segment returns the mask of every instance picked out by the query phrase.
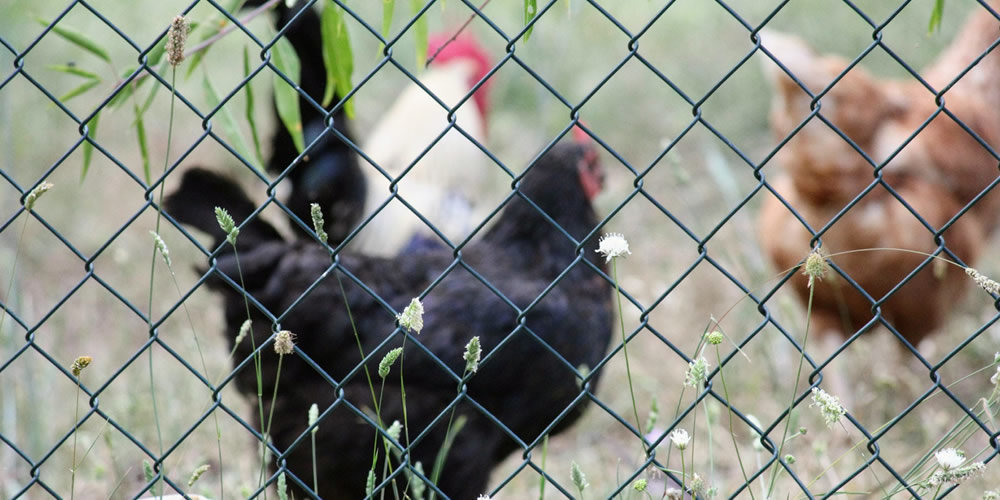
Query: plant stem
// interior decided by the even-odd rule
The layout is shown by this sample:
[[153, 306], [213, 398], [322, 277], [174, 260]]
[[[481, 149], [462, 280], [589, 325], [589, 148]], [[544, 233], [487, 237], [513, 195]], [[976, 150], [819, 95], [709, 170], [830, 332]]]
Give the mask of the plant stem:
[[79, 403], [81, 388], [79, 377], [77, 377], [77, 382], [76, 401], [74, 409], [73, 450], [71, 468], [71, 500], [75, 499], [75, 476], [77, 464], [76, 459], [77, 452], [79, 409]]
[[[150, 383], [150, 388], [154, 417], [154, 421], [157, 432], [159, 453], [162, 457], [163, 451], [162, 432], [156, 398], [155, 379], [153, 361], [153, 348], [151, 344], [148, 354], [148, 367]], [[172, 90], [168, 122], [168, 132], [163, 171], [164, 176], [169, 165], [169, 153], [171, 146], [176, 92], [175, 88], [176, 76], [176, 66], [172, 66], [171, 85]], [[155, 338], [159, 335], [153, 331], [153, 305], [154, 283], [157, 253], [155, 241], [153, 247], [150, 272], [148, 302], [148, 324], [150, 336]], [[164, 194], [165, 179], [161, 179], [159, 189], [156, 214], [155, 231], [159, 236], [162, 216], [162, 202]], [[161, 475], [163, 472], [161, 462]]]
[[730, 435], [733, 441], [734, 449], [738, 462], [740, 466], [740, 470], [744, 478], [744, 482], [747, 486], [747, 490], [750, 494], [752, 500], [754, 499], [753, 489], [746, 471], [740, 452], [733, 425], [733, 416], [734, 414], [730, 397], [722, 368], [721, 354], [718, 345], [715, 346], [719, 368], [719, 375], [727, 405], [729, 418], [728, 421]]
[[[617, 270], [617, 263], [618, 257], [612, 258], [612, 268], [615, 285], [619, 318], [622, 338], [622, 348], [624, 355], [626, 366], [626, 371], [633, 412], [636, 423], [636, 428], [640, 434], [640, 444], [643, 440], [642, 435], [644, 431], [638, 414], [636, 401], [631, 373], [630, 364], [627, 348], [627, 342], [623, 314], [623, 310], [619, 280]], [[643, 444], [642, 449], [644, 454], [647, 452]]]
[[[254, 361], [256, 381], [257, 381], [257, 397], [260, 428], [263, 433], [265, 422], [264, 418], [262, 370], [260, 357], [256, 347], [254, 329], [251, 327], [249, 334]], [[236, 245], [233, 243], [234, 258], [236, 262], [247, 315], [248, 320], [252, 321], [250, 311], [246, 288]], [[262, 434], [261, 461], [261, 467], [259, 476], [258, 487], [263, 483], [263, 478], [266, 465], [267, 441], [267, 437]], [[265, 488], [264, 493], [264, 498], [267, 499], [267, 492]]]
[[774, 471], [772, 474], [767, 496], [770, 497], [773, 491], [778, 474], [781, 469], [781, 462], [782, 454], [786, 441], [792, 418], [792, 412], [798, 391], [798, 386], [800, 379], [805, 357], [805, 352], [810, 330], [811, 311], [813, 303], [815, 284], [815, 280], [813, 280], [809, 287], [809, 294], [807, 304], [805, 330], [801, 348], [800, 356], [796, 375], [791, 393], [791, 400], [788, 409], [788, 413], [777, 455], [778, 462], [775, 465]]
[[[16, 269], [21, 249], [21, 243], [25, 234], [28, 221], [30, 214], [26, 209], [26, 217], [23, 223], [19, 236], [18, 236], [14, 259], [11, 269], [11, 274], [7, 289], [7, 302], [10, 303], [10, 294], [13, 289], [13, 285], [16, 274]], [[8, 305], [0, 309], [0, 336], [3, 332], [3, 324], [5, 319]]]

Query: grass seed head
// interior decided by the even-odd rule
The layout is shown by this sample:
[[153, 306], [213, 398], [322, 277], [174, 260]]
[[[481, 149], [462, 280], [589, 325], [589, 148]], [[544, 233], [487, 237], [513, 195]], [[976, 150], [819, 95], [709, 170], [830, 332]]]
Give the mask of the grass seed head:
[[320, 205], [316, 203], [311, 203], [310, 208], [311, 216], [313, 227], [319, 239], [322, 243], [327, 243], [328, 239], [328, 234], [323, 230], [325, 223]]
[[169, 250], [164, 241], [159, 234], [151, 230], [150, 233], [154, 240], [154, 244], [157, 251], [162, 257], [169, 269], [171, 266], [171, 259], [169, 254]]
[[398, 348], [395, 348], [388, 352], [382, 359], [379, 364], [378, 371], [379, 378], [385, 379], [388, 375], [392, 366], [402, 353], [402, 347]]
[[294, 341], [295, 335], [291, 332], [287, 330], [283, 330], [278, 332], [275, 340], [274, 349], [277, 354], [282, 355], [291, 354], [294, 350]]
[[719, 330], [714, 330], [707, 335], [706, 338], [709, 344], [714, 345], [718, 345], [722, 343], [724, 339], [724, 335]]
[[239, 345], [246, 337], [249, 333], [252, 325], [251, 319], [246, 319], [242, 324], [236, 337], [234, 341], [234, 345]]
[[985, 276], [980, 273], [975, 269], [970, 267], [965, 268], [966, 274], [972, 278], [978, 285], [988, 292], [995, 295], [1000, 293], [1000, 283]]
[[401, 327], [419, 334], [423, 327], [423, 319], [424, 309], [422, 304], [418, 298], [413, 298], [407, 307], [396, 317]]
[[203, 464], [194, 470], [192, 474], [187, 483], [187, 485], [189, 488], [193, 486], [195, 482], [199, 480], [202, 475], [210, 469], [210, 464]]
[[27, 210], [32, 210], [37, 200], [45, 193], [54, 187], [53, 183], [43, 182], [29, 192], [24, 201], [24, 205]]
[[643, 478], [644, 479], [639, 479], [635, 481], [632, 485], [633, 489], [638, 492], [642, 492], [646, 490], [648, 484], [647, 480]]
[[477, 372], [481, 355], [481, 348], [480, 341], [478, 336], [473, 336], [466, 346], [464, 356], [466, 363], [466, 371], [473, 373]]
[[398, 420], [394, 420], [392, 424], [386, 430], [386, 434], [395, 441], [399, 441], [401, 434], [402, 428], [402, 424]]
[[803, 272], [808, 277], [809, 281], [808, 286], [811, 288], [814, 284], [816, 280], [822, 280], [826, 274], [828, 269], [828, 265], [825, 259], [819, 250], [817, 249], [811, 252], [807, 258], [803, 268]]
[[93, 358], [90, 356], [80, 356], [75, 359], [71, 366], [71, 372], [75, 377], [79, 378], [81, 371], [91, 364]]
[[[317, 404], [313, 403], [310, 407], [308, 411], [308, 425], [311, 427], [317, 422], [319, 413]], [[318, 426], [314, 426], [311, 431], [314, 435], [318, 430]]]
[[167, 61], [172, 66], [177, 67], [184, 59], [184, 50], [189, 28], [189, 24], [187, 20], [184, 16], [179, 15], [174, 18], [168, 31], [166, 46]]
[[214, 208], [217, 221], [220, 227], [226, 235], [227, 242], [228, 242], [235, 247], [236, 239], [239, 233], [239, 230], [230, 214], [224, 209], [218, 206]]
[[589, 486], [585, 475], [577, 462], [573, 461], [571, 463], [571, 468], [570, 472], [572, 481], [576, 488], [581, 492]]
[[284, 472], [281, 472], [278, 477], [277, 484], [277, 492], [279, 500], [288, 500], [287, 480]]
[[688, 369], [685, 375], [685, 380], [684, 385], [691, 387], [698, 387], [705, 381], [710, 364], [707, 361], [703, 356], [700, 356], [688, 364]]
[[812, 402], [809, 407], [819, 407], [822, 415], [827, 426], [831, 427], [838, 422], [846, 413], [846, 411], [840, 402], [839, 398], [830, 394], [823, 390], [818, 388], [812, 388]]

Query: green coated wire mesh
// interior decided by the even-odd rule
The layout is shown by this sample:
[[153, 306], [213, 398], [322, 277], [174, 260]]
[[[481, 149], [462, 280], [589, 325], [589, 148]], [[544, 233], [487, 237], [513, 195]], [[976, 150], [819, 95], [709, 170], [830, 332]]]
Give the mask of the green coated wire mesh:
[[[1000, 340], [992, 238], [1000, 173], [1000, 14], [993, 2], [885, 1], [777, 2], [733, 0], [483, 2], [311, 0], [298, 12], [281, 1], [10, 1], [0, 24], [0, 498], [199, 496], [225, 498], [276, 496], [288, 484], [297, 496], [340, 497], [314, 485], [347, 483], [378, 498], [430, 498], [448, 495], [405, 443], [436, 442], [432, 428], [454, 430], [455, 442], [486, 436], [475, 427], [485, 422], [506, 451], [492, 470], [443, 469], [488, 485], [476, 493], [493, 498], [751, 498], [828, 496], [997, 498]], [[505, 342], [483, 346], [482, 363], [495, 365], [515, 337], [545, 345], [547, 366], [575, 382], [576, 390], [527, 438], [472, 390], [479, 375], [443, 358], [434, 333], [396, 330], [360, 357], [343, 373], [326, 373], [329, 353], [302, 345], [287, 356], [301, 369], [281, 379], [280, 391], [316, 393], [316, 415], [276, 413], [296, 430], [292, 443], [270, 441], [261, 433], [264, 406], [235, 386], [254, 374], [257, 356], [232, 347], [233, 332], [216, 289], [226, 245], [215, 246], [160, 203], [192, 168], [203, 165], [239, 182], [253, 197], [252, 216], [276, 223], [284, 237], [319, 248], [307, 209], [290, 201], [289, 187], [329, 143], [343, 149], [387, 189], [367, 196], [374, 214], [333, 234], [330, 263], [279, 311], [249, 292], [246, 299], [260, 333], [252, 352], [269, 355], [281, 329], [313, 303], [307, 297], [333, 273], [349, 291], [372, 296], [380, 315], [402, 311], [366, 274], [352, 272], [352, 254], [378, 252], [392, 238], [375, 228], [393, 217], [419, 226], [444, 262], [415, 294], [431, 301], [454, 275], [468, 276], [513, 318]], [[604, 191], [594, 202], [599, 221], [581, 237], [549, 223], [550, 232], [572, 243], [575, 258], [526, 303], [480, 273], [471, 254], [544, 152], [577, 135], [592, 143], [606, 172]], [[552, 346], [529, 321], [534, 308], [580, 270], [613, 284], [614, 334], [591, 366]], [[401, 341], [447, 381], [429, 426], [398, 433], [348, 388], [373, 376], [384, 351]], [[366, 479], [292, 465], [295, 454], [338, 455], [346, 450], [315, 449], [313, 428], [328, 433], [338, 411], [365, 430], [364, 444], [392, 456]], [[455, 97], [424, 64], [428, 32], [477, 40], [487, 58]], [[404, 190], [412, 178], [448, 183], [451, 174], [463, 195], [483, 206], [455, 237], [458, 216], [431, 214]], [[322, 15], [353, 67], [336, 66], [294, 23]], [[605, 271], [584, 250], [610, 231], [623, 233], [633, 252]], [[171, 20], [178, 14], [192, 22], [186, 59], [174, 69], [163, 56]], [[810, 289], [800, 266], [817, 247], [830, 265]], [[297, 102], [305, 153], [292, 147], [282, 115]], [[426, 106], [405, 117], [389, 110], [410, 92], [423, 97]], [[306, 83], [330, 70], [341, 80], [329, 89]], [[227, 290], [253, 290], [255, 285], [224, 277]], [[460, 171], [462, 165], [485, 176], [484, 189]], [[266, 374], [260, 401], [270, 400], [273, 374]], [[462, 117], [473, 110], [485, 119], [481, 130]], [[395, 172], [384, 147], [405, 157]], [[462, 157], [447, 155], [454, 140], [465, 144]], [[533, 278], [531, 261], [510, 274]], [[393, 258], [405, 260], [421, 251], [410, 246]], [[344, 309], [338, 296], [322, 307]]]

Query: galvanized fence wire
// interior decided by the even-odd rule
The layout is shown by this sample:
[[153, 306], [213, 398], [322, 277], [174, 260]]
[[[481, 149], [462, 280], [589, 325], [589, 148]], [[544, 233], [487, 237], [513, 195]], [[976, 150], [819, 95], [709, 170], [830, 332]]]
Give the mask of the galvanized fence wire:
[[[714, 2], [741, 26], [752, 45], [704, 95], [690, 95], [639, 51], [643, 36], [672, 9], [671, 0], [637, 32], [629, 29], [596, 0], [587, 0], [583, 8], [594, 8], [621, 33], [626, 54], [583, 98], [576, 102], [564, 96], [518, 53], [529, 29], [551, 29], [551, 25], [537, 26], [557, 4], [556, 1], [542, 2], [535, 17], [515, 32], [505, 30], [469, 0], [460, 1], [489, 36], [504, 41], [504, 52], [492, 69], [457, 106], [463, 106], [486, 80], [510, 65], [521, 69], [565, 107], [567, 124], [549, 143], [549, 148], [576, 126], [581, 128], [631, 176], [632, 187], [617, 207], [613, 208], [587, 238], [597, 238], [604, 226], [634, 200], [645, 199], [694, 245], [697, 256], [678, 277], [648, 305], [622, 289], [626, 301], [640, 311], [638, 325], [626, 334], [629, 342], [641, 334], [654, 335], [685, 364], [694, 360], [650, 322], [651, 313], [700, 266], [713, 268], [758, 307], [759, 322], [735, 348], [730, 348], [711, 371], [695, 399], [681, 409], [674, 423], [684, 420], [698, 410], [700, 402], [712, 399], [760, 435], [767, 459], [748, 470], [745, 484], [724, 493], [732, 497], [747, 497], [755, 482], [767, 476], [775, 464], [802, 490], [794, 494], [812, 498], [809, 478], [799, 477], [785, 456], [780, 456], [781, 429], [791, 409], [769, 422], [759, 423], [748, 415], [752, 410], [731, 405], [720, 388], [719, 373], [769, 327], [777, 330], [798, 351], [802, 350], [798, 333], [776, 321], [770, 308], [771, 299], [796, 273], [787, 273], [776, 284], [762, 289], [741, 279], [710, 253], [707, 246], [737, 216], [747, 211], [753, 198], [764, 195], [777, 196], [791, 213], [811, 232], [813, 246], [821, 246], [824, 234], [874, 190], [883, 189], [909, 209], [937, 245], [934, 254], [961, 261], [948, 247], [943, 234], [1000, 183], [1000, 176], [948, 221], [935, 229], [882, 177], [887, 164], [941, 114], [954, 121], [1000, 163], [1000, 157], [989, 143], [947, 107], [947, 92], [965, 74], [956, 75], [956, 80], [938, 90], [926, 81], [883, 40], [883, 31], [911, 1], [904, 1], [881, 22], [848, 0], [842, 0], [871, 29], [871, 43], [825, 88], [816, 94], [761, 43], [760, 32], [789, 2], [782, 2], [757, 25], [742, 17], [738, 9], [721, 0]], [[14, 496], [43, 490], [57, 498], [67, 493], [55, 489], [41, 469], [86, 421], [99, 420], [129, 440], [151, 461], [155, 475], [140, 494], [149, 492], [159, 480], [178, 491], [187, 491], [187, 486], [162, 473], [161, 464], [200, 426], [209, 424], [213, 413], [224, 412], [261, 442], [265, 439], [252, 423], [224, 403], [220, 394], [240, 370], [252, 369], [253, 357], [233, 360], [233, 371], [220, 381], [210, 381], [193, 362], [160, 337], [160, 327], [173, 315], [183, 314], [182, 305], [211, 278], [221, 276], [235, 289], [242, 290], [239, 283], [215, 272], [214, 263], [160, 318], [152, 317], [143, 304], [134, 304], [95, 272], [94, 261], [145, 214], [158, 210], [157, 194], [166, 179], [180, 175], [190, 156], [205, 141], [224, 147], [246, 171], [268, 185], [267, 199], [252, 215], [255, 217], [272, 204], [294, 218], [291, 210], [278, 199], [274, 188], [299, 165], [308, 148], [331, 136], [352, 146], [365, 161], [392, 178], [333, 125], [333, 114], [381, 71], [393, 67], [427, 92], [418, 75], [399, 62], [402, 55], [397, 43], [416, 26], [417, 17], [433, 15], [431, 0], [392, 38], [384, 39], [373, 22], [353, 10], [349, 1], [333, 0], [361, 28], [358, 35], [376, 39], [385, 46], [383, 55], [369, 72], [356, 75], [354, 89], [329, 111], [317, 102], [318, 97], [298, 89], [307, 105], [326, 115], [326, 129], [276, 178], [269, 178], [254, 167], [254, 160], [243, 157], [216, 129], [218, 114], [254, 78], [275, 73], [295, 88], [297, 82], [274, 65], [272, 47], [285, 32], [281, 25], [274, 39], [261, 39], [240, 22], [238, 13], [227, 12], [216, 0], [195, 0], [185, 6], [179, 4], [180, 14], [191, 12], [199, 4], [211, 5], [259, 49], [260, 62], [211, 109], [201, 109], [181, 92], [175, 93], [179, 105], [201, 119], [202, 132], [148, 185], [136, 166], [117, 159], [114, 153], [90, 136], [87, 123], [110, 104], [114, 97], [140, 78], [150, 78], [170, 92], [170, 78], [149, 64], [148, 55], [165, 41], [166, 29], [149, 46], [136, 41], [86, 0], [71, 1], [27, 46], [17, 47], [0, 33], [0, 44], [13, 57], [13, 69], [0, 80], [0, 94], [12, 81], [28, 82], [78, 126], [79, 136], [56, 162], [32, 174], [30, 183], [18, 183], [13, 175], [0, 168], [4, 193], [17, 192], [21, 206], [0, 225], [0, 234], [20, 231], [15, 221], [27, 218], [40, 225], [83, 264], [84, 275], [35, 323], [22, 316], [11, 292], [0, 298], [5, 317], [17, 326], [0, 325], [0, 335], [20, 330], [26, 333], [14, 343], [7, 343], [0, 352], [0, 376], [22, 358], [38, 355], [76, 385], [77, 381], [65, 362], [54, 357], [36, 341], [36, 332], [75, 294], [92, 280], [150, 327], [148, 340], [99, 386], [79, 385], [88, 400], [75, 428], [68, 429], [44, 454], [29, 453], [16, 435], [0, 434], [5, 452], [16, 454], [19, 466], [30, 468], [30, 479], [21, 483]], [[874, 51], [881, 51], [893, 59], [932, 96], [938, 108], [884, 162], [873, 158], [824, 114], [824, 98], [848, 72]], [[67, 158], [88, 143], [94, 153], [113, 163], [142, 191], [145, 203], [92, 255], [79, 249], [38, 213], [24, 207], [27, 195], [59, 169], [75, 168]], [[120, 86], [86, 114], [75, 113], [24, 66], [24, 60], [44, 38], [56, 36], [53, 32], [71, 11], [83, 9], [99, 20], [135, 52], [137, 68], [125, 76]], [[686, 103], [692, 118], [648, 165], [634, 165], [579, 119], [581, 110], [624, 66], [635, 60]], [[776, 154], [808, 124], [822, 121], [872, 167], [872, 182], [823, 227], [812, 227], [768, 181]], [[771, 58], [811, 98], [810, 113], [759, 162], [754, 160], [704, 116], [703, 105], [757, 54]], [[707, 130], [744, 163], [740, 171], [753, 177], [755, 186], [708, 231], [702, 233], [674, 213], [646, 187], [646, 178], [694, 128]], [[100, 397], [130, 367], [139, 363], [155, 347], [167, 353], [210, 390], [210, 401], [177, 441], [160, 445], [138, 438], [101, 408]], [[920, 404], [937, 392], [946, 395], [971, 421], [993, 450], [982, 459], [989, 464], [1000, 452], [996, 423], [984, 419], [943, 383], [938, 371], [966, 346], [983, 335], [1000, 317], [997, 314], [955, 346], [936, 363], [924, 358], [882, 314], [880, 306], [919, 271], [934, 264], [930, 256], [885, 297], [871, 296], [846, 272], [834, 263], [831, 268], [849, 285], [863, 293], [875, 316], [825, 361], [806, 355], [807, 379], [812, 388], [821, 383], [823, 370], [864, 332], [880, 326], [890, 331], [926, 369], [933, 384], [913, 403], [878, 430], [868, 428], [848, 412], [849, 425], [868, 438], [864, 446], [869, 457], [851, 473], [825, 491], [837, 491], [856, 477], [877, 466], [903, 484], [914, 497], [921, 497], [897, 464], [884, 458], [879, 440]], [[591, 412], [605, 412], [650, 450], [642, 462], [620, 475], [620, 483], [612, 495], [625, 494], [633, 482], [653, 467], [667, 470], [666, 474], [677, 485], [684, 481], [655, 449], [669, 440], [667, 431], [651, 438], [631, 422], [626, 409], [608, 406], [590, 384], [591, 374], [583, 373], [562, 357], [562, 353], [548, 349], [582, 380], [579, 397], [547, 426], [554, 430], [576, 405], [589, 403]], [[512, 430], [461, 390], [434, 422], [445, 420], [449, 410], [461, 403], [470, 404], [500, 428], [522, 449], [523, 462], [508, 477], [497, 480], [494, 491], [501, 498], [505, 487], [519, 472], [530, 469], [569, 498], [575, 495], [574, 486], [540, 466], [541, 436], [535, 442], [524, 442]], [[520, 309], [463, 260], [462, 251], [469, 240], [452, 243], [454, 259], [423, 294], [428, 294], [455, 269], [465, 268], [518, 314], [518, 330], [545, 345], [545, 341], [522, 321], [530, 308]], [[513, 165], [508, 165], [455, 122], [455, 112], [438, 99], [450, 121], [434, 142], [427, 145], [425, 154], [452, 128], [474, 143], [514, 181], [519, 180]], [[395, 312], [375, 291], [341, 265], [338, 255], [371, 220], [374, 215], [361, 223], [343, 243], [331, 249], [334, 255], [327, 272], [341, 272], [381, 303], [386, 310]], [[340, 381], [328, 375], [307, 351], [295, 353], [327, 382], [330, 391], [339, 394], [344, 380], [360, 377], [366, 363], [377, 362], [374, 350]], [[281, 467], [250, 495], [260, 495], [273, 486], [284, 471], [292, 482], [308, 490], [310, 480]], [[250, 304], [269, 318], [275, 331], [306, 294], [284, 311], [269, 311], [250, 294]], [[347, 407], [384, 437], [390, 437], [364, 409], [339, 396], [335, 405]], [[167, 213], [163, 215], [207, 258], [214, 258], [222, 249], [207, 248]], [[402, 203], [444, 240], [448, 240], [433, 224], [398, 194], [394, 179], [391, 193], [382, 207], [395, 199]], [[393, 480], [417, 471], [405, 462], [376, 484], [376, 491], [390, 487]], [[616, 342], [598, 366], [592, 367], [595, 372], [622, 355], [623, 343]], [[437, 364], [458, 386], [473, 376], [456, 373], [438, 358]], [[276, 462], [281, 465], [288, 451], [268, 444]], [[808, 388], [794, 398], [796, 410], [810, 395]], [[416, 337], [410, 345], [435, 357]], [[309, 429], [290, 448], [307, 445]], [[257, 347], [256, 353], [272, 348], [273, 337]], [[418, 444], [429, 431], [419, 432], [412, 441]], [[559, 284], [571, 265], [542, 295]], [[313, 229], [309, 221], [296, 221], [303, 229]], [[472, 235], [479, 234], [489, 219], [482, 221]], [[323, 416], [335, 408], [325, 409], [316, 425], [323, 425]], [[385, 340], [408, 334], [399, 330]], [[1000, 42], [996, 39], [986, 52], [992, 51]], [[974, 8], [990, 9], [986, 1]], [[580, 259], [573, 264], [594, 266]], [[582, 241], [574, 241], [582, 253]], [[490, 219], [500, 211], [499, 207], [490, 214]]]

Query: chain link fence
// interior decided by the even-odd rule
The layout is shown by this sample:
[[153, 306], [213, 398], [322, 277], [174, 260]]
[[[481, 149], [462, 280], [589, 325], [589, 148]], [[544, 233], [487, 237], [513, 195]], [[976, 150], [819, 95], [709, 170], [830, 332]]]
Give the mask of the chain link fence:
[[[989, 241], [996, 219], [1000, 129], [1000, 18], [990, 2], [830, 2], [821, 6], [741, 1], [597, 2], [311, 2], [307, 9], [336, 10], [352, 44], [353, 76], [330, 102], [305, 80], [328, 69], [318, 48], [290, 75], [278, 40], [295, 38], [295, 15], [281, 1], [236, 3], [199, 0], [128, 5], [94, 1], [13, 3], [0, 23], [0, 151], [0, 287], [0, 498], [193, 496], [272, 497], [289, 485], [298, 496], [339, 497], [369, 486], [373, 497], [446, 497], [431, 460], [447, 442], [469, 455], [440, 453], [445, 479], [451, 473], [490, 497], [750, 498], [827, 496], [996, 498], [998, 488], [997, 300]], [[378, 311], [353, 311], [359, 318], [402, 312], [401, 297], [382, 297], [352, 257], [374, 215], [331, 242], [332, 260], [277, 311], [251, 292], [246, 298], [257, 344], [233, 348], [234, 325], [215, 289], [227, 249], [190, 230], [160, 203], [195, 165], [207, 165], [246, 186], [254, 200], [244, 232], [260, 217], [278, 224], [293, 252], [319, 246], [303, 208], [286, 201], [286, 187], [326, 143], [349, 147], [361, 165], [393, 180], [380, 209], [399, 199], [424, 226], [452, 222], [419, 213], [397, 189], [451, 132], [473, 144], [503, 194], [465, 193], [491, 206], [458, 240], [434, 227], [440, 269], [412, 294], [430, 301], [460, 273], [499, 297], [512, 326], [499, 344], [484, 346], [484, 373], [463, 372], [430, 330], [416, 336], [397, 326], [359, 355], [350, 338], [351, 370], [327, 374], [333, 354], [300, 337], [275, 400], [309, 397], [319, 404], [316, 422], [295, 405], [270, 404], [275, 374], [254, 372], [281, 330], [310, 307], [309, 292], [339, 275], [341, 291], [375, 296]], [[481, 275], [472, 250], [553, 144], [570, 141], [576, 128], [595, 144], [608, 177], [604, 192], [594, 203], [600, 221], [583, 235], [552, 227], [577, 256], [531, 297], [507, 297], [505, 286]], [[437, 130], [397, 174], [385, 173], [362, 144], [406, 85], [430, 93], [423, 61], [428, 23], [432, 31], [473, 33], [493, 59], [453, 108], [435, 96], [441, 121], [420, 116], [399, 131]], [[583, 363], [529, 323], [542, 302], [583, 271], [600, 277], [615, 315], [608, 345], [587, 345], [598, 362]], [[505, 347], [526, 336], [548, 351], [530, 370], [559, 374], [575, 388], [560, 407], [542, 409], [547, 421], [513, 424], [517, 408], [492, 406], [474, 392], [477, 379], [515, 380], [490, 391], [535, 393], [502, 368]], [[408, 396], [415, 421], [403, 439], [373, 411], [369, 382], [385, 352], [400, 342], [423, 361], [405, 367], [440, 372], [441, 387]], [[373, 444], [391, 458], [358, 465], [359, 477], [336, 477], [347, 468], [309, 469], [357, 450], [316, 448], [314, 428], [331, 436], [347, 421], [346, 437], [324, 442]], [[271, 97], [281, 100], [282, 82], [297, 91], [307, 152], [292, 151]], [[161, 60], [171, 18], [179, 13], [193, 22], [188, 57], [176, 70]], [[591, 253], [602, 232], [624, 232], [634, 253], [605, 270]], [[493, 84], [487, 141], [455, 118]], [[829, 259], [826, 278], [807, 285], [800, 266], [816, 247]], [[173, 262], [164, 268], [151, 250], [150, 229], [163, 238]], [[277, 413], [274, 435], [293, 435], [264, 445], [264, 409]], [[229, 275], [224, 294], [256, 289]], [[452, 323], [466, 322], [469, 305], [453, 304]], [[978, 289], [962, 267], [975, 266], [984, 273]], [[534, 280], [530, 262], [510, 275]], [[450, 340], [461, 350], [474, 331]], [[339, 294], [319, 308], [343, 308]], [[561, 321], [579, 325], [568, 305]]]

